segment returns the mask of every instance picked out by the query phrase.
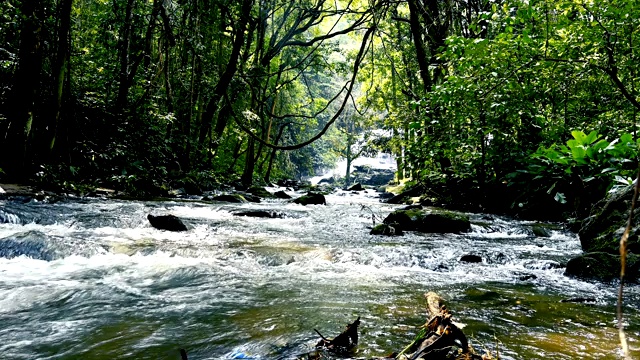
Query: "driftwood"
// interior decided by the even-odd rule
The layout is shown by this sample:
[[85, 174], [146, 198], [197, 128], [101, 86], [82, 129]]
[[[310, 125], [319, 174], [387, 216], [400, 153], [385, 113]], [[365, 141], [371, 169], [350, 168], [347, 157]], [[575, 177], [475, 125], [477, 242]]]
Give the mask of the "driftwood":
[[452, 315], [444, 303], [443, 299], [434, 292], [430, 292], [425, 294], [429, 316], [429, 320], [424, 324], [412, 343], [403, 349], [395, 358], [399, 360], [447, 360], [451, 359], [462, 360], [482, 360], [487, 358], [475, 354], [466, 337], [460, 328], [452, 319]]
[[[476, 354], [474, 350], [469, 344], [468, 340], [460, 328], [452, 319], [452, 314], [447, 308], [442, 298], [432, 291], [424, 295], [427, 302], [428, 320], [421, 328], [414, 340], [399, 353], [394, 353], [387, 357], [372, 359], [373, 360], [393, 359], [398, 360], [486, 360], [491, 359], [490, 355], [481, 356]], [[332, 340], [326, 338], [316, 330], [321, 339], [316, 346], [316, 350], [303, 355], [299, 359], [317, 360], [322, 359], [330, 359], [332, 355], [342, 356], [347, 355], [352, 355], [358, 342], [357, 328], [360, 323], [360, 316], [355, 322], [348, 324], [345, 331]]]
[[[375, 360], [488, 360], [493, 358], [488, 354], [481, 356], [476, 354], [474, 350], [469, 344], [468, 340], [458, 325], [452, 319], [452, 314], [447, 308], [442, 298], [434, 292], [429, 292], [425, 294], [429, 319], [422, 327], [412, 342], [399, 353], [394, 353], [386, 357], [371, 359]], [[347, 325], [345, 330], [333, 339], [328, 339], [315, 329], [314, 330], [321, 338], [317, 344], [315, 350], [298, 356], [298, 360], [321, 360], [354, 355], [359, 340], [358, 329], [361, 322], [359, 316], [355, 321]], [[181, 360], [187, 360], [187, 355], [185, 349], [180, 349]]]
[[320, 334], [321, 340], [316, 345], [317, 350], [318, 348], [325, 349], [338, 354], [348, 354], [354, 350], [358, 343], [358, 327], [360, 324], [360, 316], [354, 322], [347, 325], [345, 330], [333, 339], [326, 339], [318, 330], [314, 329], [319, 336]]

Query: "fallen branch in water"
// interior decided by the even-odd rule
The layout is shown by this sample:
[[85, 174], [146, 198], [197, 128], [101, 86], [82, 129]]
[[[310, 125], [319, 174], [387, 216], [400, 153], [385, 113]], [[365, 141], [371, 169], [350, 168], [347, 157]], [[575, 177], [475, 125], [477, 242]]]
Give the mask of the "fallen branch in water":
[[322, 338], [316, 345], [316, 348], [322, 348], [338, 354], [349, 354], [354, 350], [358, 343], [358, 327], [360, 324], [360, 316], [353, 323], [347, 324], [346, 329], [332, 340], [325, 338], [318, 330], [314, 329]]
[[[383, 358], [375, 358], [379, 360], [385, 359], [406, 360], [486, 360], [493, 358], [488, 354], [481, 356], [476, 354], [474, 350], [469, 344], [468, 340], [460, 328], [452, 319], [452, 314], [447, 308], [442, 298], [433, 291], [425, 294], [429, 316], [427, 322], [423, 325], [413, 341], [400, 352]], [[321, 339], [316, 346], [316, 350], [299, 356], [298, 359], [313, 360], [330, 359], [332, 355], [342, 356], [347, 355], [352, 355], [358, 342], [358, 335], [357, 331], [360, 324], [360, 317], [347, 326], [346, 330], [332, 340], [328, 339], [315, 329]]]
[[477, 355], [469, 343], [466, 337], [460, 328], [452, 319], [452, 315], [445, 305], [443, 299], [433, 291], [425, 294], [429, 316], [429, 320], [423, 326], [411, 344], [410, 344], [394, 357], [399, 360], [416, 360], [420, 359], [429, 360], [447, 360], [451, 359], [462, 360], [481, 360], [491, 358]]

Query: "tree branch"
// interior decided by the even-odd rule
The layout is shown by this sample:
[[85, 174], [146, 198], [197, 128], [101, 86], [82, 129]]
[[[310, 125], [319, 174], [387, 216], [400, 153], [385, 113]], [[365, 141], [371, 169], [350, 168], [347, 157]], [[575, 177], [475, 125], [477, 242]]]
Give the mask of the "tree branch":
[[[331, 125], [339, 118], [347, 103], [354, 86], [360, 66], [364, 58], [366, 50], [370, 44], [368, 39], [377, 27], [377, 24], [373, 24], [367, 31], [364, 36], [357, 56], [354, 62], [352, 78], [344, 87], [348, 86], [346, 95], [340, 107], [336, 113], [318, 133], [311, 138], [299, 144], [286, 146], [277, 146], [262, 139], [251, 130], [244, 125], [234, 113], [234, 119], [239, 128], [261, 144], [270, 148], [280, 150], [297, 150], [314, 142], [323, 136], [328, 130]], [[226, 100], [230, 102], [228, 98], [228, 94], [225, 95]], [[337, 96], [343, 92], [344, 86], [343, 88]]]

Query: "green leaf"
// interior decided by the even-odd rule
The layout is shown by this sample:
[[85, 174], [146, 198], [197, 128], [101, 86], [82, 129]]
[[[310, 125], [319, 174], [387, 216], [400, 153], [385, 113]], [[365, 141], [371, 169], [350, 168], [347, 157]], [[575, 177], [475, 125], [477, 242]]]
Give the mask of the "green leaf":
[[565, 204], [567, 202], [566, 199], [565, 195], [563, 193], [557, 192], [554, 197], [554, 200], [562, 204]]
[[591, 144], [600, 138], [600, 135], [594, 130], [595, 131], [591, 131], [585, 140], [585, 145], [590, 144]]
[[571, 132], [572, 135], [575, 139], [581, 145], [585, 145], [586, 143], [587, 136], [584, 132], [577, 130], [575, 130]]
[[626, 144], [632, 142], [633, 142], [633, 136], [627, 132], [620, 137], [620, 142], [624, 144]]
[[571, 150], [572, 155], [575, 161], [579, 162], [580, 163], [586, 163], [584, 159], [587, 153], [586, 152], [584, 148], [580, 146], [576, 146], [578, 147], [572, 147]]

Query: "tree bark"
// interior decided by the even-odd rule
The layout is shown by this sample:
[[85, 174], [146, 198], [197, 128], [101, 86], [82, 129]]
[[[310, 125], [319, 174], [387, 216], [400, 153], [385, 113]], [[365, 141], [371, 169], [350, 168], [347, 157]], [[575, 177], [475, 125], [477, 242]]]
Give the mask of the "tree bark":
[[21, 12], [23, 16], [23, 21], [21, 25], [20, 38], [19, 59], [14, 79], [14, 84], [11, 104], [12, 108], [9, 118], [9, 122], [4, 141], [4, 154], [12, 154], [2, 157], [4, 171], [12, 178], [18, 180], [26, 178], [29, 174], [29, 165], [31, 153], [30, 142], [32, 127], [37, 110], [36, 102], [40, 83], [40, 75], [42, 67], [42, 30], [44, 14], [44, 7], [41, 0], [21, 1]]
[[420, 13], [417, 0], [408, 0], [409, 10], [410, 30], [416, 50], [416, 59], [418, 63], [424, 91], [427, 92], [430, 90], [432, 85], [429, 70], [429, 59], [423, 37], [423, 27], [420, 21]]
[[57, 53], [53, 71], [55, 88], [54, 89], [54, 117], [52, 122], [49, 126], [49, 152], [52, 153], [55, 147], [58, 129], [62, 124], [63, 95], [65, 92], [64, 86], [70, 58], [71, 13], [73, 0], [60, 0], [59, 7], [59, 24], [57, 36]]
[[246, 158], [245, 165], [243, 173], [241, 177], [241, 182], [243, 186], [248, 187], [252, 186], [253, 180], [253, 175], [255, 167], [255, 159], [254, 155], [255, 149], [255, 142], [253, 138], [249, 138], [248, 148], [244, 158]]
[[116, 102], [116, 110], [122, 113], [126, 108], [128, 100], [127, 99], [130, 86], [129, 79], [130, 50], [133, 12], [133, 7], [135, 0], [127, 0], [127, 4], [125, 10], [125, 16], [120, 34], [120, 38], [118, 46], [119, 54], [119, 84]]
[[[232, 50], [227, 66], [214, 89], [213, 94], [209, 101], [203, 116], [199, 131], [198, 141], [201, 147], [204, 147], [207, 136], [211, 130], [213, 118], [218, 110], [219, 104], [224, 95], [228, 89], [238, 69], [238, 61], [240, 57], [242, 47], [245, 41], [245, 32], [250, 19], [250, 14], [253, 3], [253, 0], [243, 0], [241, 10], [240, 18], [235, 29]], [[213, 141], [215, 143], [226, 126], [226, 122], [220, 126], [216, 125], [216, 130]]]

